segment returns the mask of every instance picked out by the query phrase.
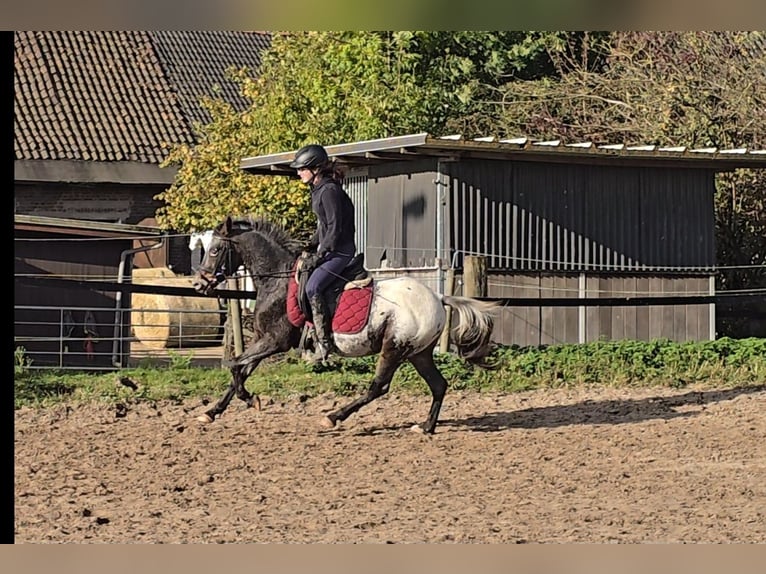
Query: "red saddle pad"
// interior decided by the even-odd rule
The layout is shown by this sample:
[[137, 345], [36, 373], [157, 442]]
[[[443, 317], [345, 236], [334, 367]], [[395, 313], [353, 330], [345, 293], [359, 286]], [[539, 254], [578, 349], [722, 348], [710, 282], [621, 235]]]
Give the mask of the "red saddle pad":
[[293, 275], [291, 276], [288, 283], [287, 304], [287, 317], [291, 324], [297, 327], [303, 327], [306, 321], [306, 318], [299, 305], [298, 300], [298, 292], [299, 286]]
[[[354, 334], [359, 332], [366, 326], [369, 316], [371, 306], [373, 287], [372, 283], [364, 288], [353, 288], [342, 292], [333, 318], [331, 327], [333, 332], [344, 334]], [[298, 303], [298, 284], [292, 276], [288, 282], [287, 306], [287, 317], [291, 324], [297, 327], [302, 327], [306, 322], [306, 318]]]
[[366, 325], [368, 321], [371, 305], [373, 288], [372, 283], [366, 287], [349, 289], [342, 292], [332, 322], [332, 331], [336, 333], [349, 334], [354, 334], [360, 332]]

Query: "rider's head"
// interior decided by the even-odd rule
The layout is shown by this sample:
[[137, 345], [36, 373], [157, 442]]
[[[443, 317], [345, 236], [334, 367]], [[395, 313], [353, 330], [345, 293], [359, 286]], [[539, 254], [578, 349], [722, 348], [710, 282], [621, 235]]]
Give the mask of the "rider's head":
[[298, 150], [290, 167], [296, 169], [301, 181], [305, 183], [313, 183], [316, 176], [331, 167], [328, 155], [324, 147], [316, 144], [311, 144], [303, 147]]

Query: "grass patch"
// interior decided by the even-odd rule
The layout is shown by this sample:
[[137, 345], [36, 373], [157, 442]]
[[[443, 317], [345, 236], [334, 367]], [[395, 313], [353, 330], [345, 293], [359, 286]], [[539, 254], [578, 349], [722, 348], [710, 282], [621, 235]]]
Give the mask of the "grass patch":
[[[515, 346], [496, 348], [490, 359], [496, 368], [489, 370], [476, 368], [451, 354], [438, 354], [434, 359], [452, 390], [515, 392], [540, 388], [561, 388], [588, 385], [623, 387], [666, 386], [680, 388], [695, 384], [723, 387], [731, 387], [766, 384], [766, 338], [736, 339], [722, 338], [716, 341], [677, 343], [666, 340], [642, 341], [597, 342], [580, 345], [558, 345], [522, 348]], [[228, 369], [193, 367], [182, 357], [165, 367], [143, 367], [112, 372], [87, 373], [35, 370], [25, 357], [23, 347], [16, 350], [14, 375], [15, 406], [45, 406], [63, 402], [180, 401], [192, 398], [209, 398], [215, 401], [225, 391], [231, 379]], [[366, 390], [374, 375], [376, 356], [335, 360], [331, 367], [311, 366], [303, 362], [295, 352], [262, 363], [247, 382], [248, 390], [259, 395], [283, 398], [318, 395], [329, 391], [342, 396], [356, 395]], [[407, 362], [397, 372], [392, 383], [394, 390], [428, 395], [428, 387]], [[121, 378], [131, 382], [136, 388], [122, 383]]]

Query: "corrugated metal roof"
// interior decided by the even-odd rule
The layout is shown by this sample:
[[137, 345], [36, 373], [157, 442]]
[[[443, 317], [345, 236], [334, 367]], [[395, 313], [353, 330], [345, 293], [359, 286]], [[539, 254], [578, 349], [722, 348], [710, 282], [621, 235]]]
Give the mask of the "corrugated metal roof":
[[[525, 137], [500, 139], [491, 136], [469, 139], [456, 135], [436, 137], [426, 133], [408, 135], [326, 146], [328, 154], [341, 164], [351, 167], [359, 167], [372, 164], [429, 157], [454, 160], [463, 158], [474, 159], [512, 160], [546, 162], [605, 163], [612, 165], [616, 162], [632, 165], [662, 165], [682, 167], [710, 168], [723, 171], [736, 168], [766, 168], [766, 150], [703, 148], [690, 148], [683, 146], [596, 144], [592, 142], [579, 142], [565, 143], [560, 140], [541, 141]], [[297, 150], [243, 158], [239, 166], [250, 173], [270, 175], [294, 175], [295, 171], [288, 167]]]

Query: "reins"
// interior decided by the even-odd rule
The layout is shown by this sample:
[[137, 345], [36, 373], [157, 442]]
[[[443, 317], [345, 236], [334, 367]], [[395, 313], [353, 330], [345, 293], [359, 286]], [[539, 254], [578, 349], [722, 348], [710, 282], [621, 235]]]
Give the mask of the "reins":
[[[229, 276], [224, 270], [229, 271], [233, 274], [236, 270], [230, 268], [233, 266], [232, 261], [233, 255], [231, 250], [237, 248], [231, 245], [234, 241], [238, 243], [237, 239], [245, 233], [256, 231], [252, 220], [248, 218], [239, 219], [233, 220], [237, 233], [230, 236], [223, 235], [216, 230], [213, 235], [219, 240], [226, 244], [227, 254], [222, 260], [217, 269], [210, 269], [203, 267], [201, 262], [196, 270], [214, 278], [219, 284]], [[283, 271], [261, 272], [255, 273], [250, 269], [246, 269], [245, 277], [249, 277], [256, 281], [266, 279], [283, 279], [290, 278], [295, 272], [294, 267]], [[242, 260], [242, 248], [238, 249]], [[337, 277], [342, 277], [340, 275], [330, 272]]]
[[[273, 278], [289, 278], [294, 272], [290, 270], [276, 272], [264, 273], [254, 273], [248, 269], [245, 277], [249, 277], [254, 279]], [[230, 244], [236, 243], [236, 239], [240, 234], [234, 237], [227, 237], [216, 233], [216, 237], [227, 244], [226, 251], [226, 255], [225, 268], [229, 269], [233, 267], [232, 260], [232, 250], [234, 247]], [[229, 276], [220, 270], [217, 274], [215, 269], [211, 270], [200, 266], [197, 269], [214, 276], [222, 275], [227, 278]], [[244, 233], [251, 231], [253, 229], [245, 229], [241, 231]], [[237, 270], [231, 269], [232, 272]]]

